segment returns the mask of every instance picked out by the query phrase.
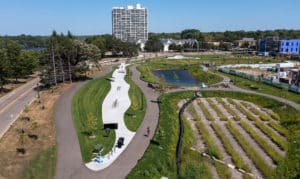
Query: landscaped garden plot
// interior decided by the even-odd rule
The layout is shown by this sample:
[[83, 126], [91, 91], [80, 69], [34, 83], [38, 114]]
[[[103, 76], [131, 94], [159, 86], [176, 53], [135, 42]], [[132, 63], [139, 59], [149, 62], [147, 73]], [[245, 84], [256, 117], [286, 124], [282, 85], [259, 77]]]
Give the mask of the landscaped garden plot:
[[[227, 112], [231, 115], [235, 115], [239, 117], [240, 121], [231, 118], [227, 121], [222, 121], [217, 118], [213, 121], [207, 119], [197, 99], [190, 104], [194, 109], [194, 111], [189, 105], [184, 112], [190, 113], [188, 121], [193, 123], [204, 122], [207, 129], [211, 129], [212, 121], [218, 125], [232, 146], [242, 159], [244, 164], [248, 165], [250, 169], [250, 173], [262, 178], [294, 178], [298, 175], [300, 158], [297, 152], [298, 148], [300, 131], [298, 119], [300, 112], [290, 106], [269, 98], [261, 96], [236, 92], [201, 91], [203, 99], [210, 98], [214, 101], [222, 100], [225, 103], [220, 102], [216, 105], [222, 105], [225, 110], [225, 105], [232, 109], [233, 113]], [[179, 125], [178, 118], [178, 103], [183, 100], [193, 97], [195, 91], [186, 91], [184, 92], [168, 93], [161, 96], [159, 100], [160, 112], [160, 120], [153, 139], [143, 157], [128, 176], [128, 178], [159, 178], [164, 176], [171, 178], [179, 178], [176, 168], [175, 151], [178, 138]], [[181, 161], [186, 163], [179, 168], [180, 178], [193, 178], [193, 176], [200, 176], [198, 178], [224, 178], [227, 176], [218, 176], [217, 167], [226, 167], [234, 179], [234, 171], [223, 164], [200, 155], [203, 151], [207, 151], [207, 146], [204, 141], [203, 136], [190, 123], [191, 127], [185, 127], [183, 142], [183, 149], [181, 155]], [[263, 122], [263, 125], [271, 129], [282, 138], [286, 137], [286, 141], [288, 145], [288, 150], [284, 151], [277, 146], [278, 150], [282, 150], [285, 154], [282, 161], [276, 166], [272, 159], [240, 125], [241, 121], [245, 121], [258, 131], [261, 131], [253, 123], [257, 121]], [[253, 103], [263, 111], [264, 111], [273, 119], [269, 121], [262, 121], [259, 117], [252, 121], [247, 118], [247, 116], [237, 109], [236, 105], [229, 103], [230, 100], [236, 101], [239, 105], [239, 101], [244, 101]], [[233, 158], [228, 160], [227, 156], [231, 156], [222, 145], [217, 145], [219, 151], [221, 151], [225, 162], [237, 166]], [[286, 135], [281, 135], [275, 128], [269, 125], [275, 121], [275, 126], [279, 127]], [[276, 145], [266, 134], [260, 132], [268, 142]], [[248, 173], [235, 178], [248, 178]], [[197, 148], [197, 140], [200, 140], [203, 145]], [[210, 161], [208, 165], [202, 165], [203, 160]], [[278, 119], [270, 115], [275, 112], [278, 116]], [[187, 140], [193, 145], [186, 145], [185, 140]], [[244, 109], [255, 117], [251, 111]], [[193, 137], [189, 130], [193, 130]], [[203, 171], [201, 166], [205, 166]], [[196, 113], [197, 117], [192, 116]], [[218, 142], [222, 141], [217, 138]], [[187, 150], [190, 146], [191, 150]]]
[[[186, 112], [188, 115], [197, 120], [196, 125], [199, 131], [198, 135], [200, 135], [206, 147], [206, 152], [212, 157], [222, 160], [227, 164], [235, 165], [237, 167], [247, 172], [242, 175], [244, 177], [248, 177], [252, 174], [256, 176], [269, 178], [275, 174], [275, 167], [284, 160], [286, 147], [286, 141], [283, 136], [278, 136], [276, 128], [278, 128], [283, 134], [284, 130], [276, 120], [271, 117], [271, 112], [266, 112], [258, 106], [252, 103], [229, 98], [201, 98], [189, 105]], [[218, 165], [214, 165], [219, 176], [225, 177], [226, 170], [224, 168], [220, 170], [220, 162]], [[216, 140], [220, 141], [223, 144], [218, 146]], [[229, 156], [231, 160], [225, 159], [225, 156]], [[269, 127], [270, 124], [276, 127]], [[264, 114], [264, 118], [260, 116]], [[227, 165], [221, 164], [222, 165], [227, 167]], [[211, 136], [218, 137], [213, 139], [214, 138]]]

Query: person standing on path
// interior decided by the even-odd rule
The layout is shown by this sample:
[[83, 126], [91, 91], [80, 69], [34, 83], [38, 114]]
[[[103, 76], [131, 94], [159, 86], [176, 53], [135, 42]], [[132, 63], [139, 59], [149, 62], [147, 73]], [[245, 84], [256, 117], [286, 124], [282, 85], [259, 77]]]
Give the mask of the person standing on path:
[[150, 133], [150, 127], [148, 125], [147, 129], [147, 133], [146, 136], [149, 137]]

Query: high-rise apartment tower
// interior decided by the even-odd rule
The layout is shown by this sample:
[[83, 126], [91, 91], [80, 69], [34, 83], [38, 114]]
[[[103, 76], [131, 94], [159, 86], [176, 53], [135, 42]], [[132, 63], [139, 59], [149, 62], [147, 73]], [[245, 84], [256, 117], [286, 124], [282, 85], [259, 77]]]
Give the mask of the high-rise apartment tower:
[[139, 41], [140, 40], [147, 40], [148, 38], [148, 16], [147, 9], [143, 7], [139, 4], [137, 4], [136, 7], [131, 6], [123, 7], [113, 7], [112, 12], [112, 33], [115, 37], [124, 41], [135, 42]]

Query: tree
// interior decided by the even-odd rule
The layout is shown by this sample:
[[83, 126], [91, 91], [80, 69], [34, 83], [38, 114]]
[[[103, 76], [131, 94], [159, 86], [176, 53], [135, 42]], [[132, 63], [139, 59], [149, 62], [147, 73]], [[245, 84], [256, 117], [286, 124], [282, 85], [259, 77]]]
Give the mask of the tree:
[[202, 34], [199, 30], [195, 29], [185, 29], [187, 30], [183, 30], [181, 33], [181, 38], [184, 39], [196, 39], [198, 41], [204, 41], [204, 38]]
[[163, 49], [163, 45], [158, 37], [152, 37], [146, 42], [145, 46], [145, 50], [149, 52], [158, 52], [162, 50]]
[[23, 75], [29, 75], [33, 73], [33, 72], [38, 66], [40, 56], [39, 52], [33, 51], [28, 51], [22, 50], [19, 57], [21, 65], [22, 65], [22, 69], [20, 73]]
[[107, 50], [106, 45], [106, 41], [104, 37], [100, 36], [92, 36], [85, 39], [85, 41], [86, 43], [95, 45], [95, 47], [96, 45], [101, 52], [103, 56], [104, 54]]
[[94, 135], [94, 132], [98, 129], [97, 125], [98, 126], [97, 118], [96, 117], [92, 115], [88, 115], [88, 117], [85, 124], [87, 130], [86, 133], [90, 136]]
[[249, 42], [244, 42], [241, 46], [241, 48], [249, 48], [249, 44], [250, 46]]
[[59, 82], [72, 81], [72, 79], [77, 78], [79, 74], [85, 73], [88, 69], [88, 65], [87, 60], [97, 60], [98, 57], [101, 57], [101, 53], [98, 48], [92, 44], [88, 44], [84, 41], [73, 38], [70, 32], [65, 37], [62, 33], [59, 37], [54, 30], [52, 35], [47, 42], [47, 47], [45, 51], [45, 65], [42, 72], [42, 83], [50, 85], [55, 84], [55, 85]]
[[171, 45], [170, 43], [169, 50], [178, 51], [179, 51], [179, 52], [183, 50], [183, 46], [181, 45], [177, 45], [173, 43]]
[[7, 59], [9, 60], [11, 67], [11, 74], [15, 79], [17, 83], [18, 79], [18, 78], [24, 75], [22, 72], [23, 72], [23, 64], [20, 58], [19, 59], [21, 52], [21, 46], [17, 43], [13, 41], [8, 41], [6, 47], [6, 51]]
[[7, 81], [7, 79], [10, 75], [11, 68], [9, 67], [11, 67], [9, 63], [9, 60], [7, 59], [6, 52], [4, 49], [0, 49], [0, 62], [1, 60], [0, 67], [0, 91], [1, 93], [3, 91], [3, 87], [4, 85]]
[[138, 47], [139, 49], [138, 45], [128, 42], [123, 42], [123, 44], [121, 50], [123, 52], [123, 56], [126, 57], [130, 57], [137, 56], [138, 54]]
[[219, 46], [220, 51], [221, 50], [228, 51], [230, 49], [230, 45], [228, 43], [222, 42], [221, 42]]
[[94, 62], [94, 63], [98, 69], [99, 70], [100, 70], [100, 66], [99, 61], [102, 57], [101, 51], [100, 50], [97, 46], [93, 44], [89, 44], [89, 46], [90, 56], [89, 54], [90, 61]]

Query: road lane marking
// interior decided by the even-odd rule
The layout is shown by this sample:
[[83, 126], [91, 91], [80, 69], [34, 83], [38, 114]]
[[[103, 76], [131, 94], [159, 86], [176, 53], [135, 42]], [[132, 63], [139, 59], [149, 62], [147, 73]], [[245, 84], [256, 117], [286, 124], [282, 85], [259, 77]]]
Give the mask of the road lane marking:
[[4, 108], [0, 110], [0, 114], [4, 112], [5, 111], [14, 104], [21, 98], [26, 95], [30, 93], [34, 87], [35, 86], [31, 87], [26, 91], [19, 96], [14, 100], [9, 103]]

